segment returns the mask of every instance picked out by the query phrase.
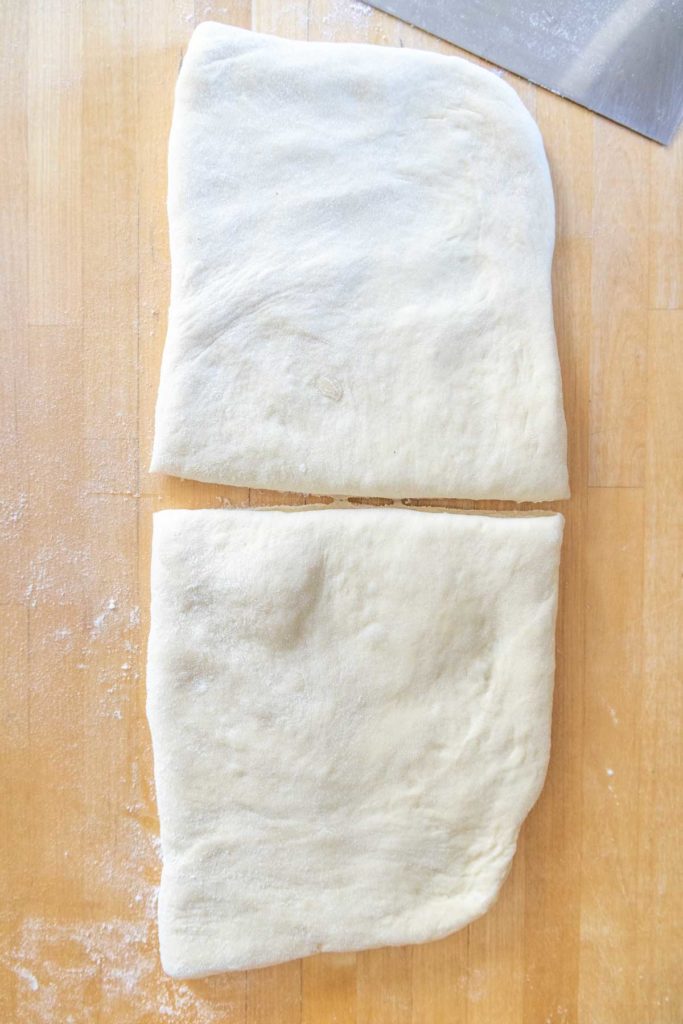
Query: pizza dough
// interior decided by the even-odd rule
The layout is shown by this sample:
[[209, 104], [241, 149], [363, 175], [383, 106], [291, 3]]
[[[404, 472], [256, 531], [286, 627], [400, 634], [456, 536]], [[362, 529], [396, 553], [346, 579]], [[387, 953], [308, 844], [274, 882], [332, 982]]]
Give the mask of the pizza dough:
[[148, 714], [152, 732], [163, 858], [159, 911], [161, 955], [166, 972], [180, 978], [267, 964], [321, 951], [428, 941], [456, 930], [483, 913], [494, 899], [510, 865], [520, 824], [539, 794], [548, 761], [559, 552], [563, 521], [561, 515], [502, 517], [377, 508], [315, 511], [163, 511], [154, 517], [151, 630], [148, 659]]
[[152, 470], [221, 483], [314, 493], [542, 500], [568, 496], [565, 431], [551, 301], [550, 271], [554, 237], [554, 209], [550, 177], [539, 132], [516, 94], [500, 78], [464, 60], [426, 52], [352, 44], [301, 43], [206, 22], [194, 32], [178, 80], [169, 155], [169, 209], [172, 263], [172, 292], [156, 419]]

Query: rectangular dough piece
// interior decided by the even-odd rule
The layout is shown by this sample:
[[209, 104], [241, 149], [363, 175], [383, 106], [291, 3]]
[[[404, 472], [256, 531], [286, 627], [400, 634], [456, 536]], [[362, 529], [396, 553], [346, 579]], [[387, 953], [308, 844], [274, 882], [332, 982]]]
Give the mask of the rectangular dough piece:
[[550, 273], [554, 240], [554, 203], [540, 132], [514, 91], [498, 77], [462, 59], [422, 51], [355, 44], [306, 43], [270, 37], [207, 22], [195, 29], [178, 78], [169, 152], [168, 202], [172, 264], [171, 301], [156, 416], [152, 470], [211, 482], [312, 493], [405, 497], [450, 497], [539, 501], [568, 497], [565, 426], [552, 309]]
[[339, 951], [434, 940], [467, 924], [490, 907], [508, 871], [520, 825], [542, 789], [549, 752], [558, 568], [563, 522], [560, 515], [506, 517], [375, 508], [319, 511], [163, 511], [154, 516], [151, 625], [147, 682], [163, 859], [159, 909], [160, 948], [165, 971], [180, 978], [263, 965], [322, 951]]

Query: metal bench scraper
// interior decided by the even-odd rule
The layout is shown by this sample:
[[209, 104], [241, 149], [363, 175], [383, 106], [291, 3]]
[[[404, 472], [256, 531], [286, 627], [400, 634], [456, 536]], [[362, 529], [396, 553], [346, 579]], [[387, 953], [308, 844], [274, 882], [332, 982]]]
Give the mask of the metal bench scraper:
[[665, 145], [672, 140], [683, 114], [683, 0], [368, 0], [369, 4], [628, 127]]

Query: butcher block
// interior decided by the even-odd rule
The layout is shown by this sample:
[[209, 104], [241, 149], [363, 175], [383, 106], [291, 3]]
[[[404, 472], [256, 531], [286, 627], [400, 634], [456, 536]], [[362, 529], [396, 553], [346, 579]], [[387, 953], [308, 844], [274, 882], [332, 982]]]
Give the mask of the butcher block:
[[[1, 437], [0, 512], [0, 678], [2, 685], [0, 1019], [11, 1024], [103, 1022], [197, 1024], [680, 1024], [683, 1014], [680, 932], [683, 892], [681, 861], [681, 580], [683, 469], [683, 135], [665, 148], [509, 74], [504, 75], [541, 126], [558, 204], [553, 296], [569, 436], [571, 499], [551, 505], [566, 516], [557, 636], [557, 666], [550, 768], [544, 791], [523, 828], [513, 868], [493, 909], [465, 930], [430, 945], [316, 956], [274, 967], [180, 983], [163, 975], [158, 954], [155, 905], [160, 865], [150, 739], [145, 716], [145, 650], [149, 619], [149, 567], [152, 512], [161, 509], [320, 503], [326, 496], [283, 494], [202, 484], [148, 474], [155, 399], [170, 290], [165, 202], [166, 151], [176, 74], [195, 24], [210, 19], [297, 39], [356, 41], [457, 53], [457, 49], [353, 0], [4, 0], [0, 14], [2, 152], [0, 243]], [[446, 508], [492, 507], [491, 503], [444, 501]]]

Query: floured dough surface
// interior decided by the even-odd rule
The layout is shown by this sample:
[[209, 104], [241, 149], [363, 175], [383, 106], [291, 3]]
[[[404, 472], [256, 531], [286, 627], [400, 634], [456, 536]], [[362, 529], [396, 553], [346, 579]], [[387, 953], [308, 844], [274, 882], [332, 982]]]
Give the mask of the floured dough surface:
[[559, 552], [563, 519], [557, 515], [511, 518], [375, 508], [319, 511], [163, 511], [154, 518], [151, 631], [148, 656], [148, 712], [152, 733], [163, 859], [158, 921], [163, 966], [173, 976], [190, 977], [282, 961], [322, 950], [350, 950], [431, 940], [458, 929], [488, 909], [510, 866], [519, 826], [540, 792], [548, 761]]
[[207, 481], [314, 493], [542, 500], [567, 497], [565, 428], [551, 302], [550, 270], [554, 238], [554, 208], [550, 178], [539, 131], [513, 90], [496, 76], [464, 60], [431, 53], [377, 46], [293, 42], [205, 22], [192, 37], [178, 80], [169, 155], [169, 207], [172, 265], [172, 294], [157, 410], [152, 469]]

